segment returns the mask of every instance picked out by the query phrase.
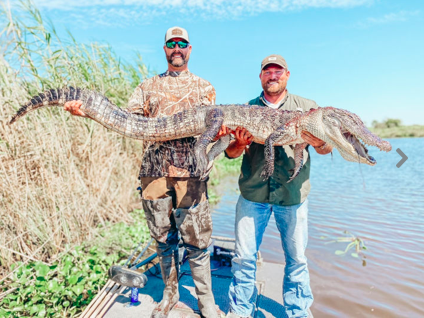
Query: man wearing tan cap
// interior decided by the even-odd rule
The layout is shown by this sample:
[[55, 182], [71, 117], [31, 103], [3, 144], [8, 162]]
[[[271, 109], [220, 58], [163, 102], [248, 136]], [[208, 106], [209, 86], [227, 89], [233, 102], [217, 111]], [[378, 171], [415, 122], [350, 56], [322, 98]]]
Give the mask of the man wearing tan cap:
[[[218, 317], [211, 288], [210, 257], [207, 247], [209, 246], [212, 232], [212, 222], [208, 202], [206, 181], [201, 181], [198, 175], [194, 151], [195, 138], [189, 137], [165, 142], [157, 142], [144, 145], [145, 152], [139, 175], [141, 183], [143, 207], [151, 235], [157, 242], [157, 250], [165, 287], [162, 300], [153, 311], [152, 317], [167, 317], [179, 299], [178, 284], [178, 229], [185, 245], [198, 299], [198, 305], [203, 317]], [[214, 104], [216, 95], [214, 87], [207, 81], [195, 75], [188, 70], [188, 62], [192, 48], [187, 31], [180, 27], [172, 27], [165, 33], [165, 43], [163, 47], [168, 64], [167, 71], [144, 81], [135, 90], [130, 99], [127, 111], [149, 117], [169, 116], [182, 110]], [[65, 109], [76, 115], [85, 116], [79, 109], [81, 102], [73, 101], [66, 104]]]
[[[309, 175], [310, 171], [310, 159], [308, 149], [304, 150], [304, 165], [298, 176], [292, 182], [286, 183], [291, 176], [290, 170], [294, 168], [294, 152], [292, 146], [275, 147], [275, 155], [274, 174], [266, 181], [260, 176], [264, 166], [264, 145], [252, 143], [252, 135], [244, 129], [238, 128], [235, 133], [235, 139], [225, 151], [228, 158], [237, 158], [244, 152], [239, 185], [241, 194], [236, 207], [236, 256], [232, 261], [232, 269], [234, 276], [229, 290], [230, 302], [230, 314], [226, 317], [249, 317], [254, 309], [253, 296], [255, 285], [257, 255], [267, 225], [273, 212], [279, 230], [286, 261], [283, 285], [284, 312], [281, 317], [312, 317], [309, 308], [313, 301], [305, 252], [308, 236], [307, 218], [308, 214], [308, 203], [307, 196], [310, 191]], [[279, 55], [271, 55], [262, 60], [260, 78], [263, 90], [260, 96], [250, 101], [249, 104], [294, 111], [305, 111], [319, 106], [313, 101], [289, 93], [286, 87], [290, 74], [285, 59]], [[302, 138], [320, 154], [329, 154], [332, 150], [331, 146], [311, 135], [303, 133]]]

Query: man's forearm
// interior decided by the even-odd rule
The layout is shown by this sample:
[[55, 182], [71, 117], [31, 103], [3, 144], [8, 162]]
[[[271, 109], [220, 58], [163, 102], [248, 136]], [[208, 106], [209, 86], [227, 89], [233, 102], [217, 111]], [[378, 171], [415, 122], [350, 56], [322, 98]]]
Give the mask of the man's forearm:
[[225, 151], [229, 158], [236, 158], [243, 154], [244, 151], [246, 147], [246, 145], [241, 145], [235, 140], [233, 140], [230, 144]]

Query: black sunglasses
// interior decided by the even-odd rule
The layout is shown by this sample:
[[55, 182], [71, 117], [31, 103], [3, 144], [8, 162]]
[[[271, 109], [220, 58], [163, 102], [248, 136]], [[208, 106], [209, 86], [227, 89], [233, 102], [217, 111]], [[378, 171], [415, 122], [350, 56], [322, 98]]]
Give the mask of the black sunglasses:
[[177, 42], [173, 41], [170, 41], [166, 42], [166, 47], [170, 49], [174, 49], [178, 43], [179, 48], [183, 49], [187, 48], [189, 44], [188, 42], [179, 41]]

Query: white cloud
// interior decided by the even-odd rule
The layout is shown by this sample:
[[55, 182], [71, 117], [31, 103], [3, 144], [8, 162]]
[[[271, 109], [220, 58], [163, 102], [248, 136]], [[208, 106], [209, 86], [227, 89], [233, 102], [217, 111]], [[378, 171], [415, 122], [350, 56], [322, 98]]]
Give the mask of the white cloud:
[[[57, 14], [64, 15], [61, 19], [69, 23], [77, 23], [81, 26], [89, 27], [90, 25], [127, 26], [150, 23], [157, 17], [169, 15], [176, 16], [180, 15], [181, 19], [188, 19], [199, 18], [207, 20], [234, 19], [255, 15], [266, 12], [280, 12], [305, 10], [311, 8], [345, 8], [361, 6], [372, 4], [375, 0], [93, 0], [89, 1], [83, 0], [33, 0], [34, 4], [42, 10], [52, 10]], [[17, 0], [11, 0], [13, 4]]]
[[235, 8], [239, 10], [248, 12], [279, 11], [293, 9], [302, 9], [310, 7], [318, 8], [323, 7], [338, 8], [359, 6], [373, 2], [373, 0], [269, 0], [191, 0], [101, 0], [81, 1], [51, 0], [33, 0], [36, 5], [45, 8], [65, 10], [74, 8], [108, 6], [120, 6], [157, 7], [163, 10], [172, 8], [179, 9], [195, 8], [215, 11], [223, 9], [226, 11]]
[[402, 11], [395, 13], [390, 13], [380, 17], [370, 17], [363, 21], [358, 22], [356, 26], [364, 28], [371, 26], [372, 25], [378, 25], [391, 23], [396, 22], [403, 22], [409, 20], [411, 17], [419, 15], [420, 11], [418, 10], [414, 10], [416, 11]]

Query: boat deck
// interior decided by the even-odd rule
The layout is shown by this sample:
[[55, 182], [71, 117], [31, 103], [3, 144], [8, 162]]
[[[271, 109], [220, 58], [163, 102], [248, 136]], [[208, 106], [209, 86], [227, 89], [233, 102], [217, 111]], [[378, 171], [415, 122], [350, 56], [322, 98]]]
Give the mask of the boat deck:
[[[145, 273], [148, 278], [148, 282], [144, 288], [139, 289], [139, 304], [134, 306], [130, 302], [130, 296], [131, 292], [130, 288], [123, 289], [103, 317], [112, 318], [137, 318], [150, 317], [153, 310], [157, 302], [161, 301], [164, 284], [160, 275], [160, 270], [158, 264]], [[284, 272], [284, 265], [259, 261], [258, 265], [256, 286], [257, 292], [254, 296], [256, 304], [256, 309], [253, 316], [257, 318], [268, 317], [284, 317], [282, 303], [282, 283]], [[195, 289], [188, 262], [184, 262], [180, 269], [179, 289], [180, 295], [180, 300], [171, 312], [169, 317], [176, 318], [183, 318], [200, 317]], [[216, 303], [220, 310], [225, 314], [229, 311], [229, 302], [228, 291], [232, 276], [229, 258], [222, 257], [217, 259], [216, 254], [211, 261], [212, 285]], [[227, 248], [233, 246], [234, 242], [216, 242], [215, 245], [220, 245]]]
[[[257, 295], [255, 295], [257, 308], [254, 317], [283, 317], [281, 289], [281, 284], [284, 268], [281, 264], [263, 263], [258, 267], [257, 276]], [[139, 298], [140, 304], [136, 306], [130, 306], [130, 289], [127, 288], [116, 298], [114, 303], [107, 312], [104, 317], [111, 318], [135, 318], [150, 317], [156, 303], [161, 300], [164, 284], [159, 273], [158, 277], [146, 272], [149, 280], [145, 287], [139, 290]], [[185, 317], [189, 318], [194, 317], [200, 317], [198, 308], [196, 295], [193, 280], [190, 273], [190, 269], [187, 262], [181, 267], [181, 274], [179, 283], [180, 301], [171, 312], [170, 317], [174, 318]], [[212, 261], [212, 285], [216, 303], [222, 312], [227, 313], [229, 309], [228, 289], [232, 278], [231, 268], [226, 266], [220, 266], [218, 262]]]

